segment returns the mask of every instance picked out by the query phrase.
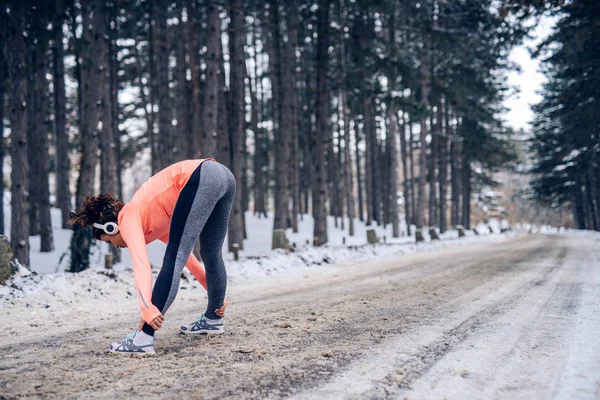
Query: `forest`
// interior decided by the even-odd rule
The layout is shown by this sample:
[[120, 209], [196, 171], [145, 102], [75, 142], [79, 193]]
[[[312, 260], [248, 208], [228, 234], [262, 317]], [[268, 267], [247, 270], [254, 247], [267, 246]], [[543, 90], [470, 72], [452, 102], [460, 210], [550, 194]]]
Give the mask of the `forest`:
[[[243, 246], [247, 232], [245, 212], [266, 217], [273, 213], [273, 230], [298, 229], [299, 219], [314, 218], [313, 246], [328, 243], [327, 218], [332, 217], [353, 235], [354, 220], [392, 227], [393, 237], [399, 237], [401, 221], [409, 228], [407, 234], [433, 227], [442, 233], [460, 226], [471, 229], [473, 200], [481, 185], [495, 185], [494, 173], [502, 169], [520, 169], [513, 131], [505, 124], [503, 102], [509, 90], [505, 76], [517, 67], [509, 60], [510, 51], [529, 35], [525, 20], [544, 14], [556, 17], [554, 30], [533, 53], [541, 60], [546, 80], [526, 147], [533, 162], [530, 169], [531, 185], [526, 191], [529, 200], [556, 213], [563, 210], [571, 214], [574, 228], [600, 230], [600, 3], [594, 0], [551, 1], [535, 0], [310, 0], [56, 0], [40, 1], [4, 0], [0, 12], [0, 153], [2, 174], [0, 204], [0, 233], [4, 234], [4, 219], [10, 219], [10, 242], [21, 265], [29, 266], [30, 236], [40, 235], [41, 252], [54, 250], [50, 208], [60, 208], [64, 229], [70, 214], [91, 194], [110, 192], [126, 201], [144, 179], [176, 161], [195, 158], [213, 158], [229, 167], [239, 182], [228, 234], [229, 246]], [[88, 268], [91, 233], [74, 227], [70, 271], [75, 272]]]

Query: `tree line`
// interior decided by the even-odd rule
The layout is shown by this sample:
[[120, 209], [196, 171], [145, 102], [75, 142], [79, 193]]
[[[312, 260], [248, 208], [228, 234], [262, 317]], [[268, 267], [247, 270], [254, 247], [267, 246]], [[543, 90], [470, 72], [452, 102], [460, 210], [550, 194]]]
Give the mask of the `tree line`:
[[532, 142], [536, 162], [534, 170], [536, 174], [532, 184], [537, 198], [555, 209], [570, 208], [576, 228], [600, 231], [600, 114], [600, 10], [600, 3], [592, 0], [576, 0], [559, 7], [555, 5], [548, 12], [558, 19], [553, 34], [537, 49], [547, 80], [543, 87], [543, 100], [535, 106], [534, 136]]
[[[313, 245], [327, 244], [327, 216], [334, 216], [337, 225], [354, 234], [355, 217], [369, 224], [392, 225], [393, 236], [400, 236], [400, 219], [417, 228], [438, 227], [440, 231], [459, 225], [471, 228], [471, 196], [480, 185], [491, 182], [491, 173], [515, 159], [508, 130], [501, 118], [510, 50], [526, 33], [519, 19], [510, 16], [523, 12], [522, 7], [488, 0], [441, 1], [437, 0], [225, 0], [62, 0], [35, 2], [14, 0], [2, 8], [0, 72], [3, 128], [11, 130], [7, 142], [11, 163], [11, 242], [21, 263], [28, 265], [29, 235], [41, 235], [41, 252], [54, 248], [50, 220], [51, 194], [66, 226], [67, 214], [87, 196], [100, 191], [123, 196], [123, 174], [143, 155], [149, 155], [153, 174], [173, 162], [190, 158], [211, 157], [228, 166], [239, 182], [230, 223], [229, 243], [242, 245], [247, 232], [244, 214], [249, 209], [261, 217], [274, 210], [274, 229], [298, 228], [299, 219], [310, 213], [314, 219]], [[71, 271], [87, 269], [91, 234], [75, 229], [72, 240]]]

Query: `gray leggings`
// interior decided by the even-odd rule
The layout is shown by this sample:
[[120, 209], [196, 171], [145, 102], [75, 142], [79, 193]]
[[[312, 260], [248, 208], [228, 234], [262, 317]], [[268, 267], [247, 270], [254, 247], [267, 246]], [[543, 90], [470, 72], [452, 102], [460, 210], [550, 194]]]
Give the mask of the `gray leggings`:
[[[157, 278], [153, 289], [152, 302], [164, 315], [177, 295], [181, 273], [193, 248], [196, 238], [200, 237], [200, 250], [205, 269], [208, 294], [208, 304], [204, 315], [209, 318], [219, 318], [214, 311], [223, 306], [227, 283], [226, 271], [222, 256], [222, 248], [228, 228], [228, 223], [236, 189], [235, 178], [229, 169], [220, 163], [208, 160], [200, 165], [194, 172], [180, 194], [173, 212], [169, 235], [169, 239], [161, 270]], [[143, 332], [154, 336], [154, 331], [146, 322], [143, 327]]]

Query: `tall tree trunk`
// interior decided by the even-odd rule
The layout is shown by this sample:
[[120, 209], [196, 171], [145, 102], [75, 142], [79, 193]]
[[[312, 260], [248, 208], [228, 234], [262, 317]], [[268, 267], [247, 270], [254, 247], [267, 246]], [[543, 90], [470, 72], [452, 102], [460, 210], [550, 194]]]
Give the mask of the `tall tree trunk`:
[[428, 170], [429, 192], [429, 202], [428, 225], [433, 227], [437, 225], [438, 220], [437, 215], [437, 186], [438, 182], [437, 175], [437, 152], [439, 132], [439, 120], [436, 118], [434, 123], [433, 115], [430, 120], [430, 125], [432, 129], [431, 140], [430, 145], [431, 149], [430, 153]]
[[[110, 66], [109, 85], [109, 102], [111, 110], [110, 118], [113, 137], [113, 143], [115, 155], [116, 183], [115, 195], [117, 195], [119, 199], [123, 199], [122, 170], [121, 145], [121, 133], [119, 129], [119, 116], [118, 87], [119, 78], [118, 80], [119, 63], [117, 57], [119, 50], [117, 43], [119, 29], [117, 15], [117, 5], [114, 3], [110, 10], [110, 21], [108, 27], [109, 31], [108, 52]], [[111, 251], [115, 257], [114, 262], [121, 262], [119, 249], [112, 246]]]
[[69, 171], [70, 167], [68, 143], [68, 136], [66, 130], [66, 101], [64, 67], [63, 28], [62, 18], [61, 18], [54, 28], [53, 63], [53, 71], [55, 130], [55, 146], [56, 150], [55, 154], [56, 176], [56, 196], [57, 202], [56, 206], [61, 209], [62, 228], [67, 230], [68, 226], [69, 213], [71, 210], [71, 199], [69, 179]]
[[[99, 144], [98, 123], [105, 107], [102, 101], [102, 93], [106, 78], [106, 73], [109, 69], [107, 53], [106, 36], [108, 36], [105, 3], [101, 0], [82, 0], [82, 38], [83, 44], [81, 54], [82, 61], [81, 68], [82, 101], [81, 138], [82, 148], [81, 153], [80, 172], [77, 184], [76, 201], [77, 207], [81, 207], [85, 198], [94, 193], [95, 172], [98, 159], [97, 152]], [[71, 272], [79, 272], [89, 267], [89, 249], [90, 241], [89, 230], [83, 230], [76, 228], [73, 235], [72, 242]], [[75, 247], [78, 251], [73, 251]]]
[[[341, 115], [343, 123], [343, 136], [344, 146], [343, 150], [344, 154], [343, 161], [344, 193], [346, 205], [346, 209], [348, 220], [348, 232], [349, 236], [354, 236], [354, 192], [352, 170], [352, 163], [350, 147], [350, 123], [348, 101], [347, 97], [348, 83], [346, 64], [346, 51], [344, 34], [346, 30], [340, 29], [340, 62], [341, 82], [340, 99]], [[345, 9], [343, 0], [340, 0], [340, 23], [345, 29], [346, 25], [347, 15]]]
[[415, 185], [416, 181], [415, 174], [415, 169], [414, 150], [415, 144], [413, 132], [413, 123], [411, 118], [409, 114], [408, 120], [409, 136], [408, 146], [410, 163], [410, 172], [411, 180], [410, 178], [411, 212], [411, 224], [416, 226], [417, 210], [416, 194]]
[[391, 107], [388, 112], [389, 126], [387, 147], [389, 152], [390, 165], [389, 172], [389, 196], [390, 202], [389, 206], [390, 218], [392, 226], [392, 235], [395, 239], [400, 236], [399, 231], [399, 218], [397, 200], [398, 184], [398, 162], [397, 137], [397, 128], [398, 124], [397, 115], [397, 110], [395, 107]]
[[364, 112], [363, 119], [363, 130], [365, 141], [365, 178], [366, 200], [366, 206], [367, 212], [366, 225], [371, 226], [373, 221], [375, 204], [374, 194], [373, 171], [373, 151], [374, 147], [372, 142], [373, 138], [371, 134], [371, 108], [370, 106], [371, 100], [365, 97], [363, 103], [363, 108]]
[[15, 257], [23, 266], [29, 266], [29, 201], [28, 197], [29, 179], [27, 145], [27, 65], [26, 61], [27, 47], [23, 33], [25, 29], [25, 8], [23, 4], [16, 3], [11, 10], [11, 17], [8, 21], [9, 27], [5, 54], [7, 58], [9, 98], [9, 113], [11, 132], [11, 159], [12, 163], [11, 174], [11, 244], [13, 248]]
[[193, 136], [191, 127], [190, 98], [190, 93], [187, 79], [186, 44], [187, 43], [186, 36], [188, 29], [186, 25], [190, 23], [190, 10], [187, 11], [188, 21], [184, 22], [182, 17], [184, 10], [182, 0], [178, 2], [177, 14], [179, 22], [177, 29], [179, 38], [176, 42], [176, 53], [177, 65], [176, 70], [177, 92], [176, 96], [177, 102], [176, 117], [177, 121], [175, 139], [175, 145], [177, 149], [175, 161], [193, 158], [193, 151], [194, 147]]
[[52, 227], [50, 197], [49, 177], [50, 167], [49, 144], [48, 136], [52, 129], [50, 124], [47, 118], [48, 114], [48, 84], [46, 76], [48, 68], [48, 57], [47, 53], [48, 45], [48, 38], [42, 37], [36, 51], [37, 67], [37, 82], [36, 86], [39, 94], [39, 125], [37, 129], [38, 138], [39, 152], [36, 156], [39, 168], [37, 180], [39, 185], [39, 215], [40, 241], [40, 252], [49, 252], [54, 250], [54, 243]]
[[364, 213], [363, 183], [362, 174], [363, 169], [361, 166], [360, 154], [359, 137], [359, 131], [358, 124], [355, 119], [354, 129], [355, 135], [355, 151], [356, 173], [357, 180], [358, 202], [358, 215], [361, 222], [365, 222]]
[[7, 78], [7, 65], [4, 56], [4, 48], [6, 41], [6, 32], [2, 29], [0, 32], [0, 175], [3, 179], [0, 179], [0, 235], [5, 235], [4, 224], [5, 226], [4, 203], [4, 192], [5, 188], [4, 183], [4, 157], [5, 153], [4, 140], [4, 128], [5, 94], [6, 86], [8, 85]]
[[195, 0], [186, 0], [186, 4], [188, 19], [187, 25], [188, 29], [189, 63], [189, 68], [191, 72], [192, 102], [191, 134], [189, 141], [190, 151], [188, 157], [193, 158], [200, 158], [201, 154], [200, 148], [201, 136], [201, 119], [202, 113], [200, 95], [200, 76], [198, 56], [199, 49], [198, 48], [197, 36], [198, 30], [196, 14]]
[[383, 213], [384, 195], [382, 189], [382, 183], [387, 181], [383, 173], [383, 163], [385, 159], [383, 152], [383, 146], [380, 142], [375, 115], [380, 115], [379, 107], [375, 106], [374, 114], [371, 120], [371, 124], [372, 128], [371, 133], [372, 137], [373, 155], [372, 160], [373, 182], [374, 200], [373, 204], [374, 206], [373, 211], [374, 215], [373, 217], [379, 227], [385, 224]]
[[252, 117], [253, 131], [255, 136], [254, 173], [254, 190], [255, 214], [260, 218], [261, 214], [267, 217], [265, 200], [266, 186], [265, 182], [268, 168], [268, 155], [266, 151], [266, 142], [265, 131], [263, 127], [258, 127], [262, 120], [260, 110], [263, 103], [263, 95], [262, 80], [259, 75], [258, 64], [259, 61], [257, 52], [259, 36], [259, 19], [255, 16], [255, 22], [253, 28], [253, 45], [254, 53], [253, 57], [255, 90], [254, 96], [251, 97], [253, 101], [252, 106]]
[[[118, 118], [113, 101], [117, 101], [116, 95], [112, 92], [117, 89], [113, 87], [116, 77], [112, 75], [116, 73], [116, 55], [113, 54], [112, 43], [113, 32], [108, 23], [107, 28], [109, 32], [108, 38], [105, 39], [103, 44], [106, 48], [109, 66], [106, 70], [102, 71], [102, 80], [101, 103], [103, 104], [102, 113], [100, 117], [101, 127], [99, 130], [101, 155], [100, 163], [101, 167], [101, 175], [100, 179], [101, 193], [110, 193], [116, 195], [119, 191], [119, 185], [118, 172], [119, 168], [118, 145], [119, 139], [117, 130], [119, 125], [114, 119]], [[109, 250], [113, 255], [115, 263], [121, 261], [120, 250], [114, 246], [108, 245]], [[114, 12], [114, 6], [110, 11], [111, 17]]]
[[[231, 103], [232, 98], [231, 93], [226, 86], [224, 57], [222, 47], [220, 47], [219, 55], [220, 59], [218, 78], [219, 83], [218, 92], [217, 127], [217, 132], [221, 132], [216, 139], [216, 149], [213, 157], [233, 171], [232, 152], [232, 147], [234, 123], [235, 113]], [[220, 44], [223, 45], [219, 39]]]
[[600, 231], [600, 218], [599, 213], [598, 206], [595, 201], [595, 193], [597, 189], [596, 181], [597, 177], [593, 173], [593, 168], [591, 162], [590, 162], [587, 173], [586, 186], [586, 190], [588, 198], [587, 201], [589, 205], [590, 213], [590, 218], [591, 222], [590, 227], [597, 231]]
[[155, 40], [156, 90], [156, 95], [158, 106], [158, 134], [159, 168], [162, 169], [171, 164], [176, 157], [174, 153], [176, 148], [173, 142], [171, 104], [169, 85], [169, 62], [170, 48], [168, 38], [167, 28], [168, 6], [169, 4], [167, 0], [154, 0], [153, 5], [154, 6], [153, 17], [155, 24]]
[[328, 242], [327, 227], [327, 211], [326, 202], [328, 197], [325, 158], [326, 160], [326, 141], [329, 137], [328, 120], [328, 107], [329, 99], [327, 70], [328, 66], [328, 55], [329, 39], [328, 34], [330, 0], [320, 0], [317, 12], [317, 34], [316, 83], [317, 90], [315, 128], [313, 139], [313, 146], [315, 157], [315, 165], [312, 192], [313, 213], [314, 221], [313, 242], [314, 246], [320, 246]]
[[[28, 122], [27, 133], [29, 172], [29, 236], [35, 236], [40, 234], [40, 220], [39, 216], [40, 208], [40, 198], [41, 198], [39, 182], [40, 164], [40, 159], [37, 157], [41, 150], [41, 138], [45, 116], [40, 114], [41, 100], [45, 94], [44, 89], [39, 87], [42, 82], [38, 77], [37, 68], [39, 53], [36, 48], [40, 46], [40, 43], [32, 43], [29, 47], [27, 56], [29, 69], [28, 74], [27, 103], [29, 103], [27, 120]], [[34, 34], [30, 29], [30, 35]]]
[[[230, 13], [231, 17], [230, 42], [231, 101], [233, 114], [232, 125], [232, 143], [231, 147], [232, 153], [233, 173], [237, 181], [241, 183], [244, 165], [244, 150], [245, 146], [244, 137], [245, 105], [245, 72], [244, 34], [243, 0], [230, 0], [231, 8]], [[233, 206], [229, 229], [230, 244], [237, 243], [240, 249], [243, 249], [244, 227], [243, 191], [241, 185], [238, 185]]]
[[[149, 80], [148, 84], [150, 109], [147, 115], [148, 122], [147, 133], [149, 138], [149, 142], [151, 154], [151, 171], [153, 175], [161, 169], [161, 158], [159, 146], [159, 142], [155, 124], [156, 118], [155, 108], [156, 104], [157, 89], [156, 52], [156, 35], [153, 21], [155, 17], [154, 15], [156, 11], [154, 3], [149, 3], [148, 24], [148, 41], [149, 53], [148, 58]], [[143, 85], [143, 80], [140, 78], [140, 85]]]
[[455, 227], [461, 223], [460, 213], [461, 209], [460, 201], [461, 197], [460, 180], [461, 175], [460, 166], [460, 161], [461, 146], [456, 139], [455, 126], [449, 128], [451, 131], [450, 137], [451, 137], [450, 149], [451, 183], [451, 224]]
[[[420, 142], [421, 146], [419, 154], [419, 173], [418, 196], [418, 202], [416, 216], [416, 224], [418, 228], [423, 228], [425, 223], [425, 184], [427, 177], [427, 142], [426, 138], [428, 133], [427, 126], [427, 120], [425, 116], [422, 116], [420, 122], [421, 131], [420, 132]], [[428, 51], [424, 51], [425, 54], [422, 57], [421, 74], [422, 76], [420, 84], [421, 92], [421, 107], [425, 110], [429, 109], [429, 103], [428, 99], [430, 91], [430, 60]], [[424, 39], [424, 48], [428, 49], [429, 45], [428, 41]]]
[[296, 76], [296, 52], [298, 45], [298, 6], [296, 0], [289, 0], [286, 5], [287, 43], [284, 48], [284, 54], [285, 60], [284, 65], [283, 94], [283, 120], [286, 127], [290, 142], [290, 172], [288, 180], [289, 184], [288, 193], [292, 200], [291, 225], [294, 232], [298, 232], [298, 220], [300, 196], [299, 187], [299, 163], [298, 112], [298, 98]]
[[462, 156], [462, 186], [462, 225], [467, 229], [471, 229], [470, 216], [470, 210], [471, 188], [471, 170], [470, 161], [465, 153]]
[[292, 113], [290, 97], [293, 90], [288, 83], [282, 79], [282, 69], [286, 74], [285, 65], [282, 68], [280, 23], [278, 0], [269, 0], [269, 20], [271, 35], [269, 42], [269, 52], [271, 71], [271, 79], [273, 91], [275, 148], [275, 185], [274, 208], [274, 222], [273, 229], [284, 229], [288, 228], [289, 204], [289, 181], [290, 173], [288, 169], [291, 152], [291, 138], [288, 132], [283, 132], [282, 127], [290, 127]]
[[[444, 98], [444, 112], [442, 113], [441, 105], [438, 111], [438, 119], [440, 120], [439, 141], [439, 190], [439, 224], [440, 232], [443, 233], [447, 230], [447, 172], [448, 164], [447, 156], [448, 148], [448, 109], [447, 100]], [[445, 118], [444, 119], [443, 129], [441, 128], [442, 114]]]
[[405, 221], [407, 228], [407, 235], [411, 235], [410, 227], [411, 221], [410, 216], [410, 195], [409, 182], [407, 149], [406, 136], [406, 129], [407, 125], [406, 120], [406, 114], [403, 110], [402, 115], [402, 124], [400, 132], [401, 160], [402, 164], [403, 176], [403, 189], [404, 205]]
[[576, 225], [577, 229], [587, 229], [584, 199], [582, 191], [582, 187], [580, 179], [576, 179], [575, 184], [573, 187], [574, 193], [574, 218]]
[[416, 216], [415, 216], [417, 228], [423, 228], [425, 223], [425, 185], [427, 173], [426, 159], [427, 145], [426, 139], [427, 125], [426, 119], [422, 117], [421, 122], [420, 140], [419, 163], [418, 201], [416, 212]]
[[202, 117], [203, 126], [201, 130], [201, 139], [200, 144], [202, 158], [214, 157], [216, 153], [218, 132], [217, 128], [218, 114], [218, 90], [220, 83], [218, 77], [221, 49], [221, 38], [220, 19], [219, 15], [220, 7], [218, 4], [211, 2], [206, 3], [207, 11], [207, 43], [206, 66], [205, 74], [206, 76], [206, 82]]

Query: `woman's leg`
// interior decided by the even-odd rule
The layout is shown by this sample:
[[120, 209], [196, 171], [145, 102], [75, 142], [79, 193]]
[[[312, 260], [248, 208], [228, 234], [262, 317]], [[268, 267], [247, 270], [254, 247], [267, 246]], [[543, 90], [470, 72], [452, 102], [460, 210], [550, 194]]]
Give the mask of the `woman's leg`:
[[[219, 200], [228, 192], [229, 178], [224, 171], [225, 167], [213, 161], [206, 161], [199, 166], [181, 192], [173, 213], [169, 235], [169, 240], [163, 261], [163, 265], [153, 288], [152, 302], [164, 315], [175, 298], [179, 288], [180, 275], [193, 248], [195, 240], [200, 234]], [[153, 336], [155, 332], [146, 322], [142, 329], [146, 333]]]
[[220, 318], [214, 311], [222, 307], [224, 301], [227, 283], [227, 274], [222, 255], [223, 244], [228, 230], [230, 214], [235, 195], [236, 189], [235, 179], [232, 173], [223, 166], [227, 173], [228, 177], [228, 189], [225, 195], [218, 201], [213, 210], [200, 235], [200, 249], [201, 257], [205, 267], [208, 296], [208, 303], [207, 308], [204, 314], [207, 318], [212, 319]]

